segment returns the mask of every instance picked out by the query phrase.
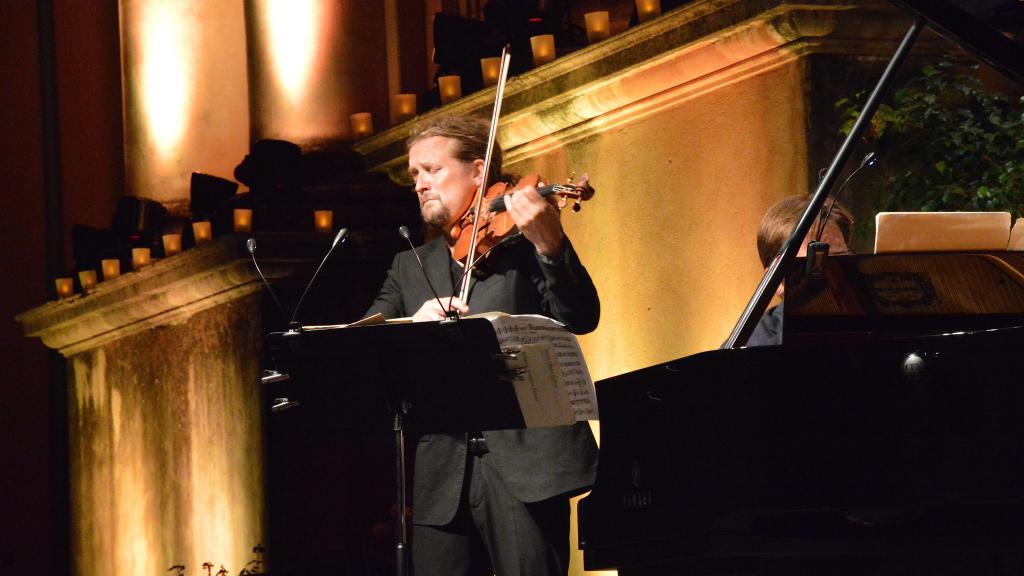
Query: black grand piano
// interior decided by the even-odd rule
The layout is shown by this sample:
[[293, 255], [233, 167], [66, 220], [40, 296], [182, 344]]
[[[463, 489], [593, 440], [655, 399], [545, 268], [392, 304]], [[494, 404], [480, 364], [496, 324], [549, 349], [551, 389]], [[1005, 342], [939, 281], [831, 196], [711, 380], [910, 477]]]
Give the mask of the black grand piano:
[[[601, 459], [595, 487], [579, 504], [579, 543], [587, 570], [618, 569], [623, 576], [655, 574], [1024, 573], [1024, 296], [1024, 252], [901, 254], [830, 256], [810, 276], [795, 252], [851, 152], [845, 144], [817, 191], [809, 209], [766, 276], [723, 349], [698, 354], [597, 382], [601, 419]], [[1024, 51], [956, 6], [965, 2], [906, 0], [896, 3], [914, 15], [915, 23], [876, 90], [880, 96], [921, 27], [929, 25], [1024, 85]], [[784, 276], [787, 282], [783, 346], [741, 347]], [[867, 123], [873, 111], [870, 98], [862, 115]]]

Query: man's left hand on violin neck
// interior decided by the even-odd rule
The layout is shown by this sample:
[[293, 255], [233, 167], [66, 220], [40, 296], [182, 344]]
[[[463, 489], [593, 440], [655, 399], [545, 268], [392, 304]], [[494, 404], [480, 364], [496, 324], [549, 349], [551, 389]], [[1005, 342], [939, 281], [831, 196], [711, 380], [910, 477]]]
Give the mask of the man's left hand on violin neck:
[[519, 230], [534, 246], [538, 253], [553, 260], [558, 258], [562, 253], [564, 242], [564, 236], [558, 211], [552, 203], [540, 195], [535, 186], [525, 186], [510, 193], [505, 196], [505, 202], [506, 208]]

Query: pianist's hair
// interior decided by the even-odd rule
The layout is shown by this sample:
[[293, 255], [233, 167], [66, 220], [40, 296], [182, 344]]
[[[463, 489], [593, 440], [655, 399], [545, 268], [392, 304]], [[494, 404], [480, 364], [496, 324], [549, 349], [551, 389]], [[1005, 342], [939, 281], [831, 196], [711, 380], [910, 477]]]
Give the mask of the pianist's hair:
[[[769, 208], [761, 221], [757, 235], [757, 243], [759, 256], [763, 266], [767, 268], [791, 233], [797, 222], [810, 203], [810, 198], [803, 196], [791, 196], [785, 198]], [[845, 241], [849, 244], [853, 219], [847, 208], [837, 201], [828, 220], [837, 226]], [[815, 230], [817, 226], [812, 226], [810, 234]], [[825, 217], [823, 212], [818, 219]]]
[[[448, 115], [433, 119], [417, 127], [416, 131], [409, 137], [406, 143], [407, 152], [416, 142], [431, 137], [442, 137], [449, 138], [455, 141], [456, 145], [453, 151], [455, 157], [462, 162], [471, 163], [476, 160], [485, 158], [490, 122], [476, 117], [456, 115]], [[489, 182], [493, 183], [501, 180], [502, 158], [502, 152], [499, 144], [495, 142], [489, 174]]]

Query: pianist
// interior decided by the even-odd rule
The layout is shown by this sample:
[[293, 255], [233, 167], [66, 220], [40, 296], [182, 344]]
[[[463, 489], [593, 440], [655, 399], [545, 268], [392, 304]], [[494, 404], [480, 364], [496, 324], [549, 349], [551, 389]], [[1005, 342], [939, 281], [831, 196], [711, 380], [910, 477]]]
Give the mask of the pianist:
[[[771, 206], [762, 219], [757, 234], [757, 246], [762, 265], [767, 268], [775, 257], [809, 204], [811, 198], [803, 196], [789, 196]], [[830, 245], [829, 254], [841, 254], [851, 252], [848, 246], [853, 220], [849, 212], [844, 206], [837, 202], [830, 215], [821, 237], [821, 241]], [[783, 304], [769, 309], [761, 319], [748, 340], [747, 346], [761, 346], [782, 344]], [[801, 245], [797, 257], [806, 256], [807, 244], [814, 239], [813, 235], [817, 228], [816, 222]], [[783, 297], [784, 288], [781, 283], [775, 294], [779, 298]]]

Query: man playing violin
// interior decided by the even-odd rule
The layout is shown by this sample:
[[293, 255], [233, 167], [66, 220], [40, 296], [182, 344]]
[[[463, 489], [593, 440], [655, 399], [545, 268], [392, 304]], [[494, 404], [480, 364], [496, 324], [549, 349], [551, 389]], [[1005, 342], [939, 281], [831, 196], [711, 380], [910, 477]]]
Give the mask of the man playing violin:
[[[569, 552], [569, 498], [586, 490], [593, 483], [597, 462], [597, 446], [587, 423], [563, 427], [423, 435], [417, 444], [413, 504], [413, 563], [417, 576], [487, 574], [567, 574]], [[475, 279], [465, 301], [455, 297], [441, 301], [461, 314], [494, 311], [516, 314], [539, 313], [563, 322], [568, 330], [581, 335], [596, 328], [601, 310], [595, 286], [561, 227], [558, 210], [532, 186], [524, 186], [505, 197], [506, 208], [522, 235], [493, 249], [486, 259], [486, 272]], [[455, 241], [450, 232], [468, 211], [486, 172], [493, 183], [501, 173], [501, 153], [496, 144], [490, 169], [484, 169], [489, 123], [469, 117], [444, 117], [427, 124], [408, 140], [409, 166], [424, 222], [442, 233], [419, 249], [427, 277], [442, 295], [453, 294], [465, 269], [452, 257]], [[439, 321], [447, 314], [434, 296], [411, 250], [396, 255], [379, 294], [366, 314], [381, 313], [386, 317], [412, 316], [415, 321]]]

